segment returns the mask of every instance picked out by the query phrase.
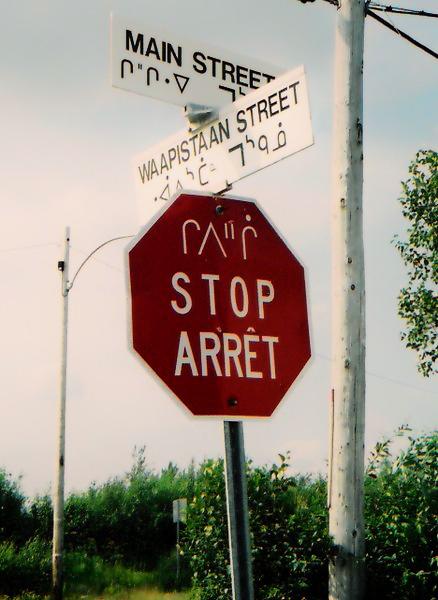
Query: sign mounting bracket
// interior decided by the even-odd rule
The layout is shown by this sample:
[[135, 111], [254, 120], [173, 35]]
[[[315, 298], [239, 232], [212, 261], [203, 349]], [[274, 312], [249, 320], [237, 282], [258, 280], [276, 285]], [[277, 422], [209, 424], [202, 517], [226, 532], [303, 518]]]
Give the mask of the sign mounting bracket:
[[184, 107], [184, 115], [188, 122], [189, 126], [188, 128], [189, 132], [194, 133], [206, 125], [219, 119], [219, 113], [218, 109], [204, 105], [193, 103], [187, 103]]

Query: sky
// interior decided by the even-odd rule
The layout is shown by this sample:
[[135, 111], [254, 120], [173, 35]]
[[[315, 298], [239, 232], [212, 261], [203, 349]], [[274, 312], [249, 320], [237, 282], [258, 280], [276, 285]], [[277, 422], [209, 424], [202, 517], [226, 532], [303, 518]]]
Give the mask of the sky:
[[[330, 300], [330, 225], [335, 7], [321, 1], [304, 5], [296, 1], [224, 0], [219, 4], [203, 0], [149, 2], [130, 0], [60, 2], [51, 0], [13, 2], [1, 1], [0, 44], [0, 232], [1, 307], [0, 466], [21, 479], [22, 490], [31, 495], [49, 492], [54, 477], [56, 422], [61, 354], [61, 280], [56, 263], [62, 259], [65, 226], [71, 227], [71, 274], [98, 245], [114, 237], [136, 234], [145, 222], [137, 207], [150, 199], [139, 196], [133, 158], [187, 126], [181, 107], [112, 87], [110, 72], [110, 11], [177, 35], [270, 63], [284, 71], [305, 65], [315, 145], [234, 184], [233, 193], [256, 200], [306, 267], [313, 355], [311, 362], [270, 419], [244, 422], [246, 454], [259, 464], [270, 463], [290, 449], [293, 471], [325, 473], [328, 453], [328, 409], [331, 361]], [[438, 73], [436, 60], [368, 18], [366, 22], [364, 72], [364, 235], [366, 270], [366, 451], [402, 424], [409, 424], [417, 433], [438, 427], [438, 383], [417, 374], [415, 355], [400, 342], [402, 323], [397, 315], [396, 296], [406, 281], [405, 270], [391, 240], [406, 230], [397, 198], [417, 149], [437, 148]], [[125, 257], [126, 239], [104, 246], [82, 269], [69, 295], [66, 455], [66, 490], [80, 490], [130, 470], [134, 448], [145, 446], [149, 466], [157, 471], [172, 461], [183, 467], [208, 457], [224, 456], [222, 420], [192, 417], [129, 351]], [[385, 15], [390, 20], [428, 46], [436, 49], [436, 20], [410, 16]], [[431, 0], [418, 0], [418, 8], [433, 11], [437, 4]], [[397, 5], [412, 7], [412, 2], [400, 1]]]

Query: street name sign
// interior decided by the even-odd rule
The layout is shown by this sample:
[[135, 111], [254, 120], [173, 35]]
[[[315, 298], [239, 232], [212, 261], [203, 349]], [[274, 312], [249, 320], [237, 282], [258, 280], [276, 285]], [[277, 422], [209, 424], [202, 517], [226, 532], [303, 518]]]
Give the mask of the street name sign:
[[173, 509], [173, 523], [177, 523], [181, 522], [185, 524], [187, 515], [187, 498], [180, 498], [173, 500], [173, 505], [172, 503]]
[[225, 50], [170, 34], [148, 24], [138, 24], [137, 20], [112, 14], [111, 19], [112, 75], [112, 86], [182, 106], [191, 103], [204, 104], [211, 107], [218, 107], [227, 104], [270, 81], [284, 69]]
[[131, 341], [134, 350], [194, 415], [236, 418], [270, 416], [310, 358], [310, 347], [304, 269], [254, 200], [184, 192], [176, 196], [139, 234], [128, 247], [130, 293]]
[[304, 68], [300, 67], [287, 73], [248, 95], [239, 99], [219, 112], [219, 119], [193, 133], [183, 130], [136, 157], [134, 163], [141, 215], [150, 216], [153, 203], [167, 202], [174, 194], [182, 189], [193, 189], [217, 193], [226, 189], [233, 183], [313, 144], [312, 128]]

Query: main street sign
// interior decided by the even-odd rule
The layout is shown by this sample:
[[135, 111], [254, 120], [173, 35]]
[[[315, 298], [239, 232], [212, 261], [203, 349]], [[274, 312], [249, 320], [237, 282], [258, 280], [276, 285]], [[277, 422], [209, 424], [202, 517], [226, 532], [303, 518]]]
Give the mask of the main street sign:
[[313, 144], [312, 128], [304, 69], [300, 67], [287, 73], [260, 89], [238, 100], [221, 111], [218, 119], [195, 133], [181, 131], [136, 157], [134, 161], [136, 179], [139, 190], [140, 214], [150, 216], [153, 203], [168, 201], [174, 194], [182, 189], [193, 189], [217, 193], [239, 180]]
[[130, 245], [128, 254], [132, 321], [132, 346], [138, 354], [194, 415], [233, 417], [251, 416], [266, 417], [271, 415], [310, 357], [310, 347], [304, 269], [254, 201], [192, 193], [180, 193], [137, 237]]
[[193, 103], [216, 107], [233, 102], [236, 98], [264, 85], [285, 70], [220, 48], [184, 39], [178, 35], [164, 32], [147, 24], [138, 24], [136, 19], [128, 19], [112, 13], [111, 19], [112, 45], [112, 82], [113, 86], [182, 106]]

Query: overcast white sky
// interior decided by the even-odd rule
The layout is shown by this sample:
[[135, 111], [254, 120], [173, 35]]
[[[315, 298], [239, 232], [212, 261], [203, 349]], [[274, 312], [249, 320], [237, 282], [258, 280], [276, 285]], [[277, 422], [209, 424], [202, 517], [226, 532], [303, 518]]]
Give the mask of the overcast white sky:
[[[47, 491], [53, 479], [56, 407], [59, 384], [61, 320], [60, 278], [56, 262], [61, 259], [64, 226], [72, 226], [72, 272], [90, 251], [108, 238], [138, 232], [139, 226], [132, 157], [186, 126], [179, 107], [110, 87], [110, 11], [131, 15], [160, 28], [291, 69], [303, 63], [306, 69], [315, 141], [314, 146], [234, 185], [235, 194], [256, 198], [307, 268], [314, 359], [299, 382], [288, 394], [272, 419], [245, 424], [246, 453], [259, 463], [274, 461], [278, 452], [292, 451], [293, 468], [302, 471], [324, 471], [327, 454], [328, 406], [330, 383], [330, 215], [333, 47], [335, 8], [323, 1], [303, 5], [294, 0], [224, 0], [220, 3], [200, 0], [150, 2], [129, 0], [60, 2], [53, 0], [1, 2], [0, 42], [0, 176], [1, 217], [0, 260], [1, 312], [0, 465], [22, 479], [23, 489], [30, 494]], [[396, 296], [405, 279], [404, 268], [390, 240], [404, 228], [397, 199], [409, 164], [418, 149], [438, 147], [438, 62], [367, 18], [365, 50], [364, 195], [367, 292], [367, 448], [405, 422], [419, 432], [438, 426], [437, 381], [424, 380], [416, 372], [415, 357], [398, 339], [402, 325], [396, 313]], [[150, 465], [157, 470], [172, 460], [185, 467], [190, 461], [224, 454], [221, 421], [192, 418], [128, 352], [124, 263], [124, 242], [117, 242], [98, 253], [81, 272], [70, 294], [66, 475], [66, 489], [80, 489], [129, 469], [133, 447], [146, 445]], [[436, 50], [436, 19], [393, 16], [392, 21]], [[436, 11], [436, 1], [418, 0], [418, 8]]]

